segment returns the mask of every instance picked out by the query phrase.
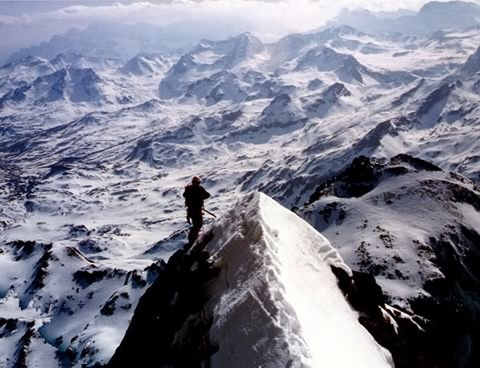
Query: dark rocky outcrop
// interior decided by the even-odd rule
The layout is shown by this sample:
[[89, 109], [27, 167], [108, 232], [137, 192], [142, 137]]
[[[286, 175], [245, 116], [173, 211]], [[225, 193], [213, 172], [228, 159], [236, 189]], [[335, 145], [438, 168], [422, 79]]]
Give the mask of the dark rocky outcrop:
[[[204, 302], [208, 299], [207, 288], [208, 281], [218, 272], [209, 261], [209, 254], [201, 250], [201, 245], [197, 244], [191, 251], [184, 249], [178, 251], [169, 259], [168, 263], [162, 263], [159, 267], [159, 274], [156, 280], [140, 299], [127, 332], [108, 365], [109, 368], [134, 366], [145, 367], [154, 367], [190, 368], [201, 367], [202, 362], [208, 362], [209, 356], [215, 352], [216, 348], [210, 344], [208, 333], [211, 323], [211, 317], [204, 310]], [[110, 313], [113, 305], [121, 296], [117, 296], [110, 299], [102, 309], [104, 314]]]
[[328, 194], [333, 194], [340, 198], [360, 197], [369, 192], [376, 186], [383, 175], [403, 175], [413, 171], [441, 171], [441, 169], [435, 165], [422, 159], [405, 154], [400, 154], [393, 157], [389, 162], [385, 162], [364, 156], [356, 157], [349, 166], [331, 179], [321, 184], [310, 197], [308, 201], [305, 205], [310, 205], [321, 197]]
[[27, 359], [32, 339], [35, 334], [34, 328], [35, 322], [31, 320], [31, 322], [26, 323], [26, 331], [19, 341], [15, 355], [15, 359], [13, 363], [13, 367], [20, 368], [28, 368]]
[[132, 305], [129, 301], [130, 298], [128, 293], [124, 292], [120, 293], [114, 293], [100, 309], [100, 313], [105, 316], [112, 316], [117, 308], [121, 308], [127, 310], [131, 309]]
[[391, 353], [396, 367], [401, 368], [405, 367], [428, 368], [474, 367], [471, 361], [467, 362], [452, 353], [453, 348], [465, 335], [468, 328], [460, 311], [458, 301], [439, 302], [432, 299], [422, 299], [414, 304], [414, 311], [419, 314], [413, 316], [403, 311], [385, 305], [386, 299], [381, 288], [377, 283], [373, 275], [354, 271], [352, 277], [339, 268], [332, 267], [332, 271], [337, 277], [339, 286], [354, 309], [360, 312], [359, 321], [381, 345], [388, 349]]
[[449, 355], [445, 356], [446, 361], [452, 366], [469, 367], [478, 367], [480, 363], [480, 330], [479, 326], [480, 308], [480, 235], [476, 230], [460, 225], [458, 229], [453, 226], [439, 238], [430, 238], [430, 245], [435, 253], [436, 257], [435, 261], [444, 274], [443, 278], [435, 279], [425, 284], [425, 289], [431, 294], [431, 298], [417, 298], [412, 304], [413, 311], [429, 321], [431, 338], [438, 340], [437, 347], [441, 351], [450, 351]]
[[442, 171], [439, 167], [429, 162], [416, 157], [411, 156], [406, 154], [399, 154], [391, 159], [390, 162], [391, 165], [396, 165], [407, 164], [413, 168], [417, 170], [434, 171]]
[[373, 189], [380, 175], [380, 169], [382, 168], [382, 164], [378, 161], [372, 160], [364, 156], [359, 156], [353, 160], [352, 164], [343, 171], [337, 176], [319, 186], [314, 193], [310, 196], [309, 201], [304, 205], [308, 205], [314, 202], [324, 195], [329, 194], [334, 194], [340, 197], [359, 197], [367, 193]]
[[88, 259], [83, 256], [81, 257], [91, 264], [82, 268], [73, 273], [73, 280], [82, 288], [87, 288], [92, 284], [107, 279], [111, 279], [116, 278], [118, 279], [125, 278], [125, 285], [130, 278], [129, 274], [137, 271], [128, 272], [124, 270], [116, 268], [114, 269], [111, 268], [98, 266]]
[[27, 241], [28, 242], [17, 241], [8, 244], [13, 245], [13, 249], [17, 249], [17, 261], [26, 257], [32, 256], [37, 253], [41, 254], [35, 264], [34, 267], [30, 283], [27, 287], [20, 301], [20, 308], [26, 308], [33, 297], [37, 292], [37, 291], [45, 286], [45, 279], [48, 274], [48, 269], [51, 261], [57, 259], [55, 255], [53, 255], [51, 243], [42, 243]]

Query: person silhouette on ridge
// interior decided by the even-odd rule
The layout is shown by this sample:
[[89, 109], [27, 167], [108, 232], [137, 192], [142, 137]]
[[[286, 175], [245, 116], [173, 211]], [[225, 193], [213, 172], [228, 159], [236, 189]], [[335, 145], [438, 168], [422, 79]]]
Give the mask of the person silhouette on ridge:
[[201, 186], [201, 180], [198, 176], [194, 176], [189, 184], [185, 188], [183, 195], [185, 199], [185, 205], [187, 209], [187, 222], [192, 225], [188, 236], [189, 244], [192, 245], [196, 240], [201, 229], [203, 225], [203, 208], [204, 200], [209, 198], [210, 194]]

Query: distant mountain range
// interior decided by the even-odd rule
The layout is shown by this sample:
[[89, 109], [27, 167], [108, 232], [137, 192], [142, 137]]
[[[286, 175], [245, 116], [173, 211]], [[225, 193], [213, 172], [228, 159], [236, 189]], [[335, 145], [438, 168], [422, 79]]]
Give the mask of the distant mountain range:
[[[120, 59], [124, 62], [140, 53], [160, 53], [180, 51], [185, 51], [193, 47], [203, 39], [216, 40], [248, 31], [242, 25], [219, 19], [218, 22], [229, 22], [222, 25], [222, 29], [228, 29], [227, 33], [218, 34], [219, 24], [203, 24], [192, 21], [185, 21], [164, 27], [148, 24], [119, 25], [112, 23], [95, 23], [83, 30], [73, 29], [62, 35], [53, 36], [50, 41], [17, 51], [9, 57], [8, 62], [18, 60], [28, 56], [37, 56], [50, 59], [61, 53], [71, 53]], [[374, 34], [397, 33], [407, 35], [429, 35], [437, 31], [446, 29], [461, 30], [480, 27], [480, 6], [474, 3], [458, 1], [442, 2], [433, 1], [426, 4], [416, 13], [409, 11], [400, 10], [396, 12], [373, 12], [365, 10], [344, 10], [323, 29], [336, 25], [347, 25], [363, 32]]]
[[457, 1], [441, 2], [433, 1], [424, 5], [417, 14], [413, 14], [403, 15], [403, 11], [399, 11], [396, 15], [391, 13], [388, 14], [376, 13], [366, 10], [343, 10], [333, 22], [333, 24], [342, 24], [349, 25], [364, 32], [376, 34], [393, 33], [397, 33], [411, 35], [428, 35], [440, 30], [450, 29], [457, 30], [472, 28], [478, 29], [480, 25], [480, 6], [470, 2]]
[[[145, 23], [130, 24], [100, 23], [93, 23], [84, 30], [72, 29], [64, 34], [53, 36], [48, 42], [44, 42], [38, 45], [16, 51], [8, 58], [8, 62], [19, 60], [27, 56], [37, 56], [50, 59], [60, 53], [105, 57], [118, 59], [125, 61], [140, 53], [162, 53], [185, 50], [194, 46], [203, 38], [218, 40], [219, 36], [215, 25], [208, 25], [185, 21], [164, 27]], [[247, 31], [241, 25], [229, 24], [228, 31], [222, 35], [233, 35]]]

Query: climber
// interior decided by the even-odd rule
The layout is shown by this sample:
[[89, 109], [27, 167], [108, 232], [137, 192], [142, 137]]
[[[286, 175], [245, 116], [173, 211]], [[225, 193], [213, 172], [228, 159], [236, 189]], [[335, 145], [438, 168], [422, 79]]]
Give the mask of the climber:
[[185, 199], [185, 205], [187, 209], [187, 222], [192, 225], [188, 236], [189, 244], [192, 245], [197, 238], [200, 230], [203, 224], [203, 206], [204, 200], [210, 197], [210, 195], [201, 185], [201, 180], [198, 176], [194, 176], [189, 184], [185, 188], [183, 195]]

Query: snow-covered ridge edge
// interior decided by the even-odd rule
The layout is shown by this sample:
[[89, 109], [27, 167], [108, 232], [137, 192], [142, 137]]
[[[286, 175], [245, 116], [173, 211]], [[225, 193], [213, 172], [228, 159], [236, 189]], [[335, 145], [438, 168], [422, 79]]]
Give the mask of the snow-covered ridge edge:
[[[337, 285], [337, 280], [329, 266], [342, 269], [350, 275], [351, 271], [329, 241], [303, 220], [264, 194], [257, 192], [246, 196], [213, 228], [214, 238], [205, 249], [212, 253], [213, 259], [224, 265], [217, 281], [213, 286], [214, 319], [209, 338], [220, 343], [230, 340], [246, 342], [245, 346], [238, 348], [232, 360], [232, 349], [220, 349], [212, 358], [213, 365], [220, 367], [233, 360], [236, 367], [251, 366], [252, 362], [258, 362], [260, 366], [271, 364], [272, 360], [279, 366], [286, 365], [319, 367], [324, 366], [333, 367], [360, 366], [371, 367], [390, 366], [390, 357], [361, 326]], [[238, 313], [244, 318], [241, 322], [237, 320]], [[348, 355], [342, 353], [348, 345]], [[265, 335], [275, 337], [266, 340]]]
[[154, 362], [160, 366], [179, 367], [192, 364], [187, 355], [198, 362], [208, 361], [211, 367], [251, 367], [255, 366], [330, 367], [393, 367], [392, 358], [359, 323], [357, 313], [353, 311], [340, 289], [332, 268], [348, 278], [352, 278], [352, 272], [326, 238], [297, 216], [264, 194], [256, 192], [246, 195], [210, 229], [190, 251], [180, 250], [170, 259], [164, 272], [141, 299], [124, 340], [108, 365], [114, 367], [124, 365], [128, 356], [142, 357], [142, 365]]

